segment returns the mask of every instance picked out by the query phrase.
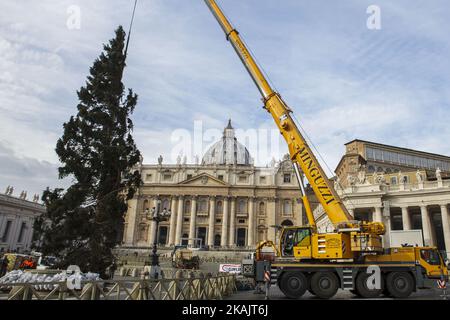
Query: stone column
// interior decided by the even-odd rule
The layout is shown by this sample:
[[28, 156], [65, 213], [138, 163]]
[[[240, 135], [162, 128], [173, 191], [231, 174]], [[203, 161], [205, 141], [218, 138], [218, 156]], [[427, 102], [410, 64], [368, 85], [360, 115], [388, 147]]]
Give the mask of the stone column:
[[135, 244], [136, 232], [137, 217], [138, 215], [137, 210], [138, 212], [138, 200], [134, 198], [128, 201], [128, 209], [126, 214], [127, 216], [127, 230], [124, 230], [124, 234], [123, 239], [125, 245], [131, 246]]
[[197, 205], [196, 200], [197, 202], [196, 196], [193, 196], [191, 202], [191, 214], [190, 218], [189, 241], [189, 245], [194, 245], [194, 239], [196, 236], [196, 215]]
[[411, 230], [411, 219], [408, 211], [408, 207], [401, 207], [402, 212], [402, 216], [403, 230]]
[[176, 226], [177, 210], [177, 200], [176, 196], [173, 196], [172, 198], [170, 210], [171, 210], [170, 224], [169, 229], [169, 246], [173, 246], [175, 243]]
[[236, 231], [235, 228], [236, 208], [236, 197], [232, 197], [231, 201], [230, 220], [229, 240], [229, 244], [230, 246], [234, 246], [236, 244], [235, 241], [235, 235]]
[[254, 206], [255, 198], [251, 196], [248, 200], [249, 204], [248, 209], [249, 214], [248, 221], [248, 231], [247, 242], [247, 246], [253, 246], [254, 244], [255, 223], [255, 217], [254, 210], [255, 204]]
[[177, 216], [176, 225], [175, 244], [177, 245], [181, 245], [182, 229], [183, 222], [184, 208], [184, 198], [183, 196], [179, 196], [178, 203]]
[[276, 229], [272, 226], [276, 224], [276, 213], [277, 215], [275, 198], [269, 198], [267, 202], [266, 212], [266, 216], [267, 226], [268, 227], [267, 232], [267, 240], [269, 240], [275, 242], [276, 240]]
[[380, 207], [376, 207], [374, 208], [373, 217], [373, 221], [376, 222], [382, 222], [382, 208]]
[[[152, 220], [150, 220], [149, 236], [147, 240], [150, 246], [153, 246], [155, 239], [157, 231], [156, 228], [156, 222]], [[158, 201], [159, 200], [158, 197], [156, 197], [152, 199], [153, 205], [150, 206], [150, 214], [151, 216], [151, 211], [154, 207], [156, 209]]]
[[[297, 215], [296, 221], [298, 222], [295, 224], [301, 226], [304, 225], [303, 218], [303, 209], [304, 205], [302, 201], [297, 199], [296, 198], [295, 204], [294, 204], [297, 210], [296, 211], [296, 217]], [[255, 211], [257, 211], [259, 210], [258, 205], [258, 201], [256, 207]]]
[[226, 247], [228, 244], [228, 215], [229, 217], [228, 210], [228, 203], [229, 199], [228, 196], [223, 198], [223, 212], [221, 236], [221, 245], [222, 247]]
[[443, 231], [445, 243], [445, 250], [447, 254], [447, 258], [449, 258], [450, 260], [450, 227], [448, 213], [448, 209], [446, 204], [440, 206], [441, 210], [442, 219]]
[[382, 214], [382, 218], [381, 223], [382, 221], [385, 226], [386, 233], [382, 236], [383, 241], [383, 245], [386, 249], [390, 247], [390, 239], [391, 225], [391, 221], [390, 206], [389, 201], [384, 201], [383, 205], [384, 205], [383, 211]]
[[431, 246], [433, 245], [431, 227], [430, 219], [428, 210], [426, 205], [421, 205], [423, 206], [420, 206], [421, 211], [422, 227], [424, 241], [424, 245], [427, 246]]
[[209, 217], [208, 232], [207, 245], [209, 246], [213, 246], [214, 244], [214, 235], [215, 215], [215, 196], [210, 196], [209, 203]]

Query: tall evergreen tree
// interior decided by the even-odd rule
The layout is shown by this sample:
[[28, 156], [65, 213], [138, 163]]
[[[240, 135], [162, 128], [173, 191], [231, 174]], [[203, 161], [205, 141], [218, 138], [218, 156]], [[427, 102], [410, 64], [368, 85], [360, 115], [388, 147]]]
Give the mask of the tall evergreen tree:
[[61, 259], [61, 267], [73, 264], [79, 265], [82, 270], [103, 273], [112, 260], [112, 248], [120, 243], [124, 223], [124, 215], [127, 209], [127, 201], [132, 197], [141, 183], [141, 177], [135, 166], [140, 162], [141, 155], [135, 144], [131, 134], [133, 126], [130, 116], [133, 112], [137, 102], [137, 96], [130, 88], [126, 91], [122, 82], [122, 77], [125, 66], [125, 32], [121, 26], [115, 31], [115, 37], [104, 46], [104, 50], [91, 67], [86, 83], [77, 93], [79, 98], [78, 113], [63, 125], [64, 133], [57, 142], [56, 151], [62, 164], [59, 168], [59, 178], [72, 178], [72, 184], [65, 192], [61, 189], [46, 190], [43, 195], [43, 200], [47, 207], [47, 213], [38, 219], [35, 226], [43, 253], [55, 255]]

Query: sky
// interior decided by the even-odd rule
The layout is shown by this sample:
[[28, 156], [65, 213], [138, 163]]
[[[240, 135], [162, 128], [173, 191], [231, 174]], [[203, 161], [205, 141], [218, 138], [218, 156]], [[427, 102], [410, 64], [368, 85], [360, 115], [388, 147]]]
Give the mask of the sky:
[[[325, 1], [287, 0], [217, 0], [249, 46], [274, 86], [294, 112], [295, 116], [323, 157], [323, 162], [333, 171], [344, 152], [344, 144], [356, 138], [450, 156], [450, 58], [448, 23], [449, 10], [446, 1], [366, 0]], [[161, 154], [165, 163], [174, 163], [182, 150], [191, 164], [218, 137], [230, 117], [243, 143], [258, 139], [257, 150], [249, 147], [257, 165], [265, 165], [274, 157], [279, 159], [288, 149], [280, 139], [270, 115], [263, 110], [259, 93], [210, 12], [202, 0], [139, 0], [132, 32], [124, 83], [139, 95], [138, 105], [132, 117], [135, 127], [133, 135], [146, 163], [155, 163]], [[54, 150], [57, 140], [62, 134], [62, 126], [76, 111], [77, 100], [76, 91], [83, 85], [93, 62], [119, 25], [128, 30], [134, 0], [1, 0], [0, 21], [0, 193], [9, 185], [15, 186], [15, 195], [26, 189], [29, 198], [47, 188], [64, 187], [70, 182], [58, 180], [58, 158]], [[200, 128], [202, 145], [194, 151], [180, 148], [179, 138], [187, 135], [194, 139], [196, 123]], [[379, 8], [380, 29], [368, 28], [367, 21], [373, 14], [366, 9], [373, 4]], [[269, 152], [259, 152], [263, 145], [270, 143]]]

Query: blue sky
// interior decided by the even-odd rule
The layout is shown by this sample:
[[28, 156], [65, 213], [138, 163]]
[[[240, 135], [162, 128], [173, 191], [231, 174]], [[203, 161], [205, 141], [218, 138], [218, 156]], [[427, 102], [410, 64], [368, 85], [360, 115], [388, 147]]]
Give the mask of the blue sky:
[[[221, 0], [220, 4], [252, 50], [276, 87], [320, 150], [328, 164], [333, 170], [344, 151], [344, 143], [356, 138], [449, 155], [450, 119], [450, 38], [448, 34], [448, 4], [444, 1], [369, 1], [359, 0], [323, 1]], [[57, 138], [62, 134], [62, 125], [76, 110], [76, 90], [83, 85], [90, 66], [119, 24], [128, 27], [133, 0], [1, 1], [0, 22], [0, 189], [13, 184], [17, 194], [24, 189], [30, 194], [39, 192], [47, 186], [55, 187], [62, 184], [57, 179], [58, 160], [54, 150]], [[154, 163], [159, 154], [170, 160], [172, 147], [171, 135], [175, 129], [193, 130], [194, 120], [201, 120], [204, 128], [223, 128], [230, 117], [235, 127], [245, 129], [274, 128], [272, 120], [261, 108], [260, 95], [202, 0], [139, 0], [124, 82], [140, 96], [133, 118], [135, 125], [134, 137], [147, 163]], [[381, 8], [381, 30], [369, 30], [366, 25], [368, 6], [374, 4]], [[81, 9], [81, 28], [73, 30], [67, 28], [68, 8], [75, 4]], [[281, 141], [280, 155], [286, 151]]]

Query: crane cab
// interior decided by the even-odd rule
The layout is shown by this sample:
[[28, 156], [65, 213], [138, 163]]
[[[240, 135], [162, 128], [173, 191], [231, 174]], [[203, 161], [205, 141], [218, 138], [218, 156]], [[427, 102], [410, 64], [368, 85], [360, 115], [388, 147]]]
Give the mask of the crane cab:
[[351, 248], [350, 234], [341, 233], [333, 233], [319, 234], [313, 231], [312, 227], [288, 227], [283, 229], [281, 236], [280, 247], [280, 252], [283, 257], [293, 257], [298, 260], [319, 259], [329, 260], [334, 259], [350, 259], [354, 257]]

